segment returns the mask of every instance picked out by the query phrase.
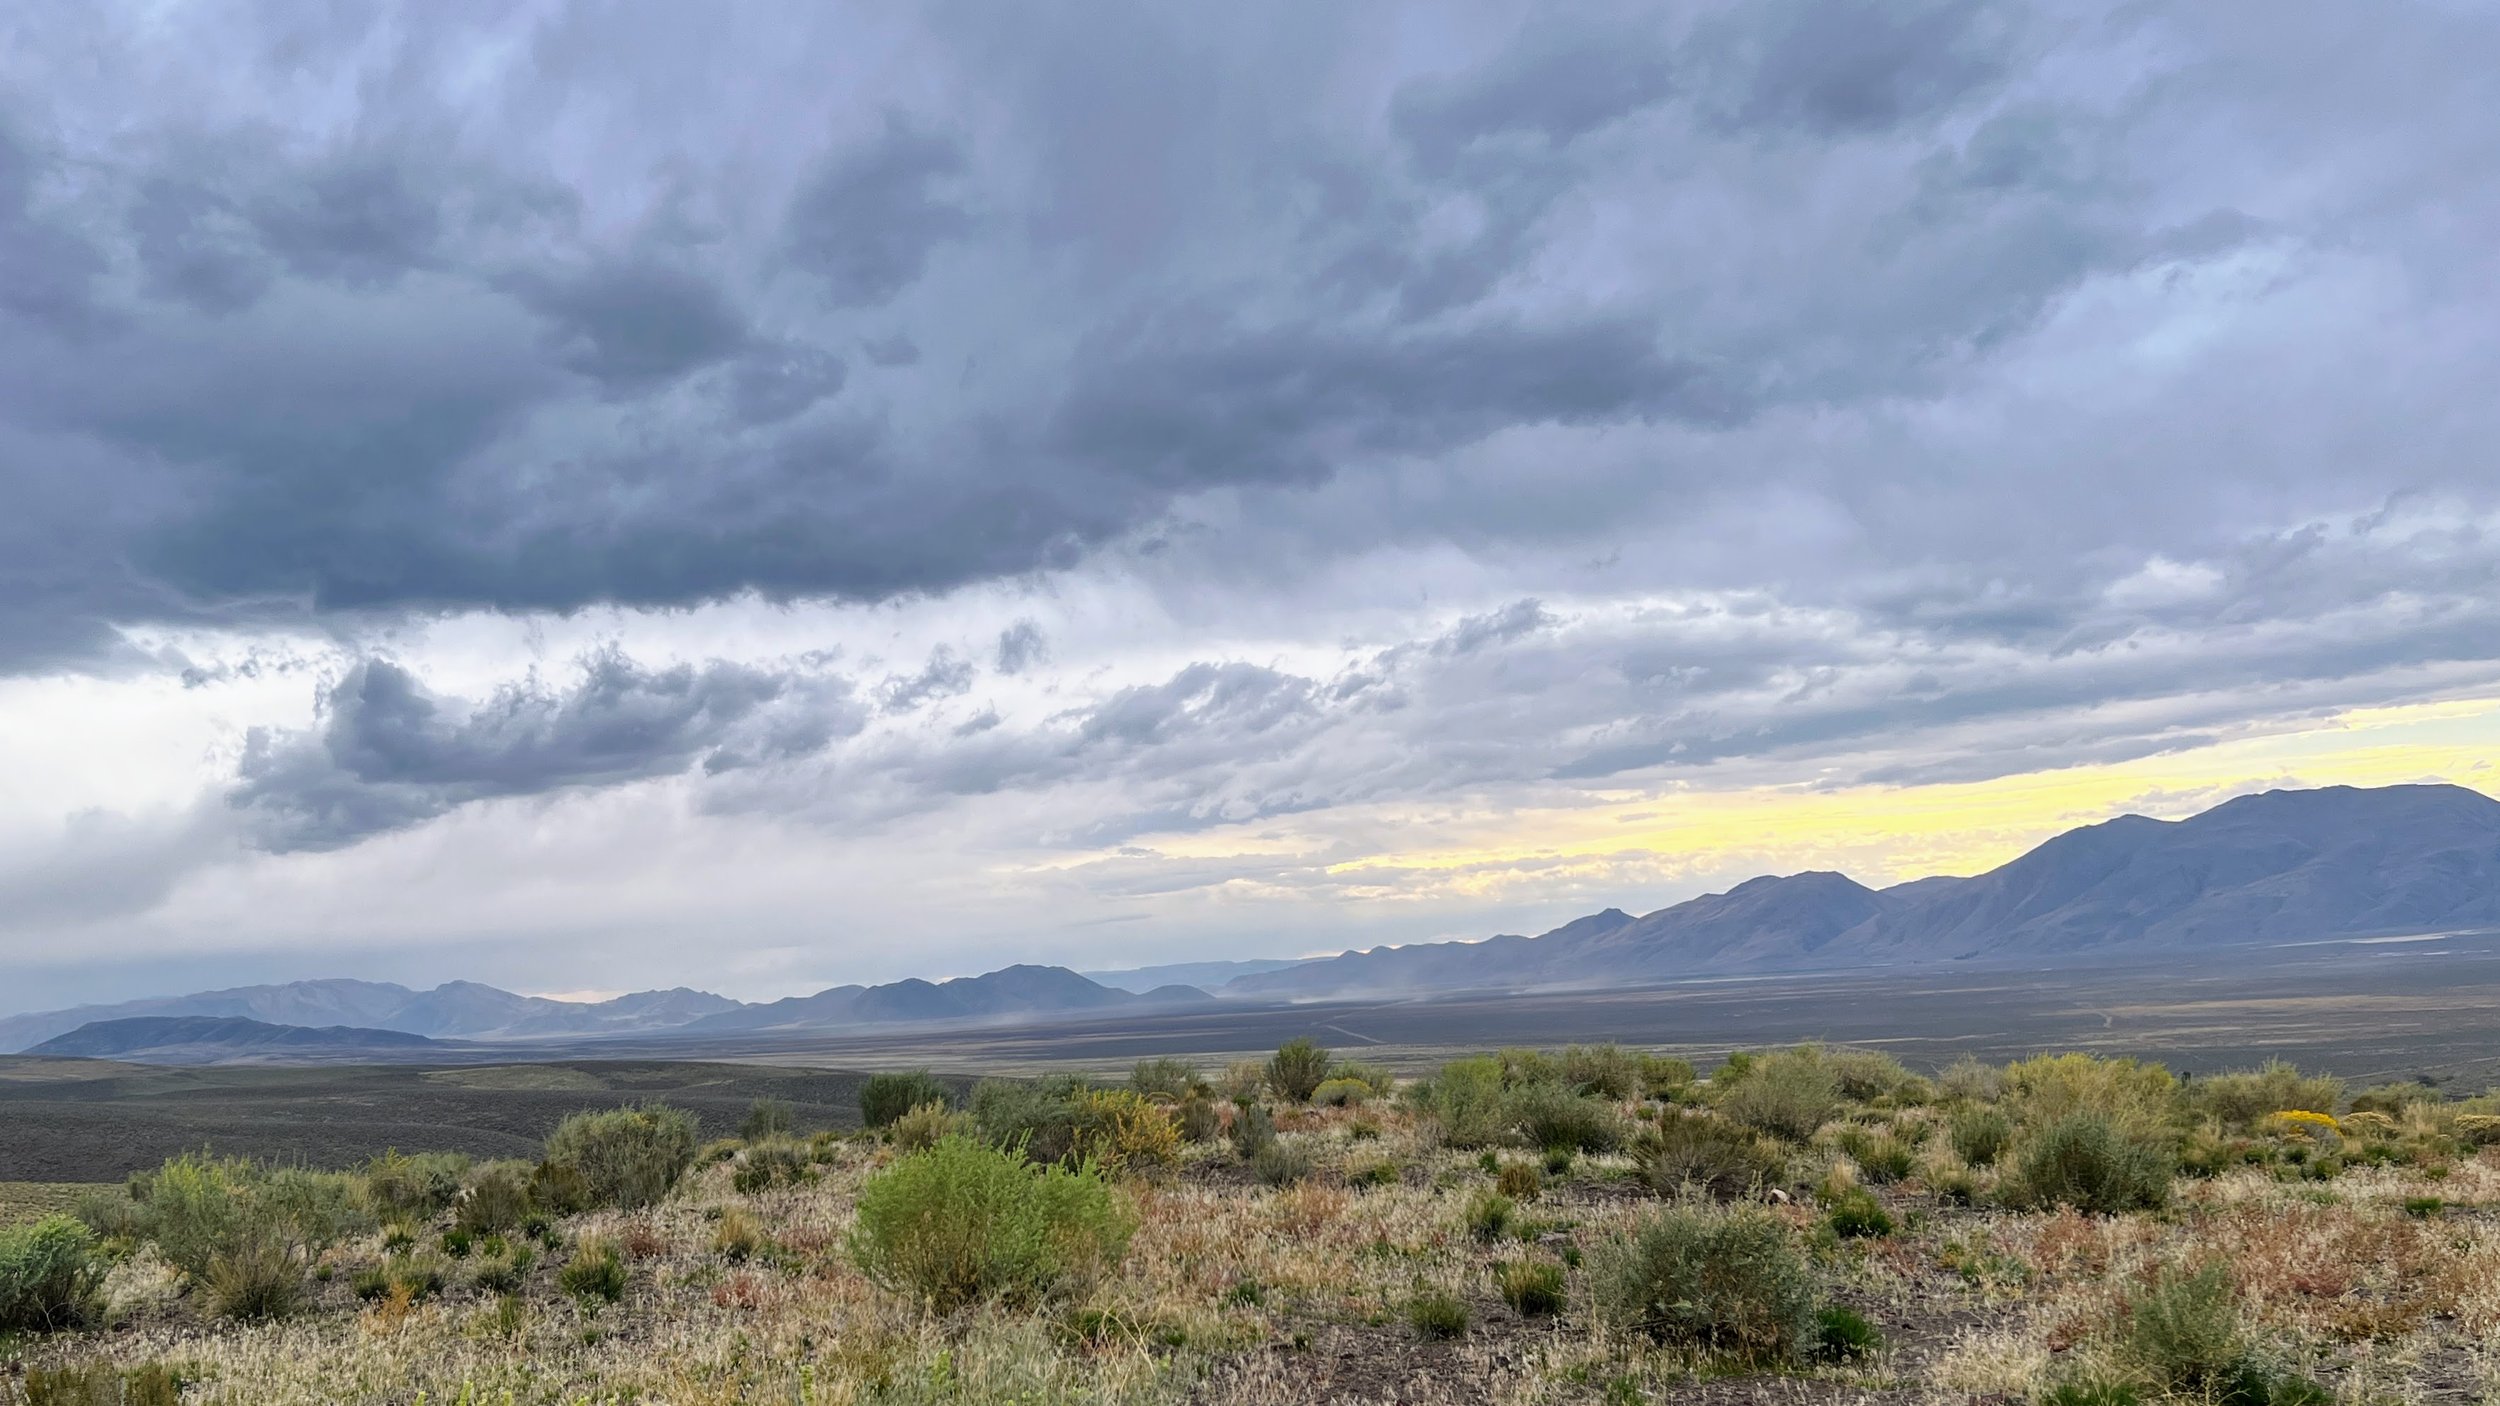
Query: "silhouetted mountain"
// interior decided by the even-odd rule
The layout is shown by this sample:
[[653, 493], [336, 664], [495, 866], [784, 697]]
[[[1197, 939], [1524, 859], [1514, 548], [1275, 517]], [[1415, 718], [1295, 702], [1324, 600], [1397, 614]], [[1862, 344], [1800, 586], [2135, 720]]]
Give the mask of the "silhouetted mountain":
[[684, 1027], [691, 1032], [825, 1027], [935, 1021], [975, 1021], [1037, 1015], [1069, 1014], [1110, 1008], [1145, 1009], [1211, 1000], [1198, 989], [1165, 987], [1143, 995], [1107, 988], [1063, 967], [1018, 965], [981, 975], [933, 983], [915, 978], [876, 987], [845, 986], [710, 1016]]
[[1831, 872], [1760, 878], [1635, 919], [1611, 909], [1539, 936], [1376, 949], [1235, 980], [1221, 989], [1227, 997], [1303, 997], [1426, 989], [1588, 985], [1842, 965], [2057, 956], [2135, 947], [2149, 950], [2500, 925], [2500, 802], [2461, 786], [2421, 785], [2272, 792], [2239, 798], [2180, 822], [2129, 816], [2062, 834], [1995, 870], [1970, 878], [1929, 878], [1878, 891]]
[[0, 1018], [0, 1052], [18, 1051], [91, 1022], [143, 1016], [198, 1016], [231, 1017], [304, 1027], [343, 1025], [441, 1037], [494, 1038], [645, 1032], [672, 1028], [720, 1011], [740, 1008], [734, 1000], [685, 989], [637, 993], [593, 1004], [518, 995], [472, 982], [451, 982], [423, 992], [390, 983], [327, 979], [239, 988]]
[[1080, 974], [1102, 985], [1143, 995], [1163, 986], [1184, 986], [1206, 990], [1238, 978], [1300, 965], [1309, 958], [1200, 961], [1122, 969], [1085, 971]]
[[280, 1058], [292, 1055], [400, 1055], [443, 1048], [441, 1042], [399, 1031], [341, 1026], [315, 1028], [273, 1024], [240, 1017], [192, 1016], [184, 1017], [136, 1017], [93, 1022], [40, 1043], [26, 1053], [49, 1056], [118, 1059], [149, 1063], [215, 1063], [255, 1057]]

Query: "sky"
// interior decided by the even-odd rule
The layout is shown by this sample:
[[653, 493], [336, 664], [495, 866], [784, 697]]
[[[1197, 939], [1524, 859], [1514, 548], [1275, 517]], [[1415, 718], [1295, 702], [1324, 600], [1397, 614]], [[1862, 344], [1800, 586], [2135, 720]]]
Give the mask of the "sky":
[[1836, 867], [1874, 884], [1990, 867], [2054, 832], [2132, 810], [2171, 818], [2269, 786], [2445, 780], [2500, 792], [2500, 39], [2500, 11], [2476, 2], [1292, 5], [95, 2], [0, 15], [0, 1010], [322, 975], [572, 992], [690, 984], [745, 998], [1039, 961], [1098, 968], [1542, 930], [1607, 905], [1643, 912], [1762, 873]]

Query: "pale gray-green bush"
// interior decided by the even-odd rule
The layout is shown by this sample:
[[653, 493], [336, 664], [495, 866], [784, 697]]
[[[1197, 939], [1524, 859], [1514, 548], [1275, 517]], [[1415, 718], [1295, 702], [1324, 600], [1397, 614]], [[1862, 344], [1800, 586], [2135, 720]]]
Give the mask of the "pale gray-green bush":
[[1030, 1303], [1099, 1276], [1122, 1258], [1136, 1223], [1110, 1186], [1089, 1167], [1036, 1166], [1018, 1153], [953, 1136], [870, 1177], [862, 1188], [849, 1249], [869, 1279], [943, 1314], [980, 1301]]
[[546, 1142], [545, 1163], [569, 1169], [580, 1177], [584, 1193], [592, 1204], [627, 1209], [650, 1205], [665, 1197], [693, 1162], [697, 1146], [696, 1121], [692, 1115], [659, 1103], [570, 1115], [559, 1125]]

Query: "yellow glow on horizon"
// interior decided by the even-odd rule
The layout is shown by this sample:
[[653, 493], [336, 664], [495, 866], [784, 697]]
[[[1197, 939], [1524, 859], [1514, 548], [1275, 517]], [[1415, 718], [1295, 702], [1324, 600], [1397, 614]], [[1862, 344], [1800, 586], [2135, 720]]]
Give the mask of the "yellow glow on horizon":
[[1979, 781], [1819, 788], [1803, 785], [1710, 790], [1706, 780], [1630, 799], [1509, 813], [1454, 842], [1366, 855], [1329, 866], [1336, 878], [1356, 880], [1375, 870], [1390, 884], [1433, 876], [1444, 890], [1492, 889], [1579, 869], [1646, 868], [1662, 879], [1739, 869], [1748, 873], [1833, 868], [1876, 886], [1934, 874], [1971, 874], [1999, 865], [2058, 832], [2132, 812], [2177, 819], [2249, 789], [2446, 781], [2500, 796], [2500, 697], [2348, 711], [2276, 731], [2128, 761], [2020, 773]]

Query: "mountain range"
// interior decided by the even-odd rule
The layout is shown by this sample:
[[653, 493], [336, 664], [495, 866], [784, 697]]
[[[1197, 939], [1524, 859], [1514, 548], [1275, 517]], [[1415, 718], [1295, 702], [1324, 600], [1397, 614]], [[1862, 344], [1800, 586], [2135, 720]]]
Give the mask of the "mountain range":
[[[390, 983], [320, 979], [0, 1018], [0, 1052], [21, 1051], [98, 1022], [190, 1016], [484, 1042], [627, 1034], [798, 1031], [927, 1022], [990, 1022], [1117, 1011], [1183, 1011], [1221, 999], [1267, 1002], [1449, 990], [1617, 986], [1714, 975], [1997, 959], [2050, 961], [2103, 954], [2153, 956], [2239, 944], [2500, 927], [2500, 800], [2452, 784], [2275, 791], [2241, 797], [2179, 822], [2130, 815], [2060, 834], [2004, 865], [1971, 877], [1932, 877], [1878, 889], [1830, 871], [1762, 878], [1641, 916], [1610, 908], [1539, 935], [1384, 947], [1295, 963], [1205, 962], [1085, 975], [1061, 967], [1024, 965], [946, 981], [851, 985], [754, 1005], [680, 987], [587, 1004], [520, 995], [460, 980], [422, 992]], [[1193, 982], [1226, 978], [1213, 997]]]
[[686, 988], [639, 992], [594, 1004], [520, 995], [475, 982], [452, 981], [423, 992], [396, 984], [344, 979], [318, 979], [220, 990], [0, 1018], [0, 1051], [22, 1050], [92, 1022], [147, 1016], [230, 1017], [298, 1027], [349, 1026], [441, 1038], [500, 1039], [634, 1033], [670, 1028], [741, 1005], [727, 998]]
[[316, 1028], [274, 1024], [238, 1017], [196, 1016], [149, 1016], [91, 1022], [34, 1046], [25, 1053], [38, 1056], [119, 1059], [156, 1064], [208, 1064], [260, 1057], [286, 1059], [310, 1056], [381, 1058], [399, 1058], [449, 1048], [444, 1042], [399, 1031], [338, 1026]]
[[143, 1019], [236, 1020], [293, 1029], [343, 1028], [477, 1042], [596, 1036], [814, 1029], [929, 1022], [983, 1022], [1120, 1009], [1167, 1010], [1212, 1001], [1203, 990], [1173, 984], [1137, 993], [1100, 985], [1066, 968], [1020, 965], [981, 975], [934, 983], [913, 978], [881, 986], [848, 986], [756, 1005], [686, 988], [641, 992], [591, 1004], [520, 995], [472, 982], [456, 981], [423, 992], [388, 983], [333, 979], [248, 987], [0, 1018], [0, 1053], [31, 1052], [66, 1035]]
[[1043, 1014], [1075, 1014], [1113, 1009], [1165, 1009], [1210, 1003], [1213, 998], [1195, 987], [1163, 986], [1139, 994], [1108, 987], [1062, 967], [1018, 965], [985, 974], [935, 983], [914, 979], [878, 986], [840, 986], [811, 995], [748, 1006], [703, 1017], [681, 1028], [693, 1033], [787, 1029], [940, 1021], [977, 1021]]
[[2457, 785], [2271, 791], [2241, 797], [2179, 822], [2130, 815], [2060, 834], [1999, 868], [1971, 877], [1932, 877], [1877, 890], [1829, 871], [1760, 878], [1639, 917], [1611, 908], [1538, 936], [1377, 948], [1235, 979], [1221, 989], [1226, 997], [1290, 999], [1431, 990], [1621, 985], [1705, 975], [2009, 958], [2050, 959], [2090, 954], [2159, 953], [2232, 944], [2500, 926], [2500, 801]]

